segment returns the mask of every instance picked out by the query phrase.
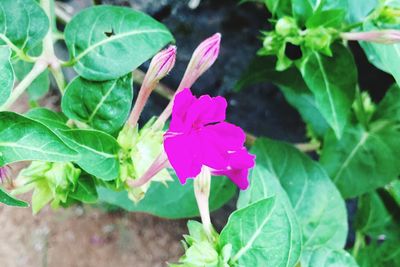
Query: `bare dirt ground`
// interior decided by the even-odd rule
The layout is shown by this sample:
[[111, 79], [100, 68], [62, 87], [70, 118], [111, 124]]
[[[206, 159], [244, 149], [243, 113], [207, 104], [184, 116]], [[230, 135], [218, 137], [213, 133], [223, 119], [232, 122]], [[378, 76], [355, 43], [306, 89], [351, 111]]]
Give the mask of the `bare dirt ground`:
[[[186, 233], [185, 221], [168, 221], [144, 214], [132, 213], [109, 213], [90, 206], [76, 207], [54, 211], [47, 207], [40, 214], [33, 216], [30, 208], [20, 208], [8, 207], [0, 204], [0, 267], [109, 267], [113, 266], [122, 267], [151, 267], [166, 266], [167, 261], [175, 262], [183, 252], [180, 242], [182, 235]], [[23, 98], [14, 106], [14, 111], [22, 112], [27, 110], [27, 99]], [[59, 98], [50, 94], [42, 104], [50, 108], [54, 107]], [[13, 172], [12, 176], [16, 175], [18, 171], [25, 164], [12, 164]], [[27, 195], [22, 199], [29, 200], [31, 196]]]

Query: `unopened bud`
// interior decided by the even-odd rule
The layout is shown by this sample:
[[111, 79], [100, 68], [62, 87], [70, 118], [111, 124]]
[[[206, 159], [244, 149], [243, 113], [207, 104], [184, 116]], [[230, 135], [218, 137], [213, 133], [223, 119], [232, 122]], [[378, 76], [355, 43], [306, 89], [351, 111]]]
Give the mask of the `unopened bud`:
[[193, 54], [186, 70], [184, 76], [180, 85], [178, 91], [182, 90], [185, 88], [190, 88], [199, 77], [214, 64], [219, 54], [221, 35], [220, 33], [217, 33], [203, 41], [195, 50]]
[[155, 55], [151, 61], [148, 71], [146, 74], [145, 78], [144, 83], [149, 82], [157, 82], [163, 78], [171, 71], [174, 66], [176, 58], [176, 50], [177, 50], [176, 46], [175, 46], [170, 45], [168, 48], [161, 51], [157, 54]]
[[160, 80], [166, 76], [170, 72], [174, 66], [176, 58], [176, 46], [169, 46], [168, 48], [161, 51], [153, 57], [148, 70], [146, 74], [141, 87], [136, 101], [133, 109], [127, 123], [135, 127], [142, 111], [151, 93], [155, 88]]
[[280, 19], [279, 19], [276, 24], [275, 26], [275, 30], [278, 34], [282, 36], [287, 36], [295, 33], [299, 30], [298, 29], [296, 22], [293, 18], [289, 17], [284, 17]]
[[399, 43], [400, 41], [400, 30], [380, 30], [380, 31], [358, 32], [346, 32], [341, 34], [341, 37], [346, 40], [357, 41], [364, 41], [378, 43], [386, 44], [390, 44]]

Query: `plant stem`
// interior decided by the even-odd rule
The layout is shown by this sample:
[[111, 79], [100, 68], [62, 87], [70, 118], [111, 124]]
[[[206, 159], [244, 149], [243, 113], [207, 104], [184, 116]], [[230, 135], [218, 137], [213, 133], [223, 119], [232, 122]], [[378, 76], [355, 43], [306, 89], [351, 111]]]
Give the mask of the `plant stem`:
[[360, 249], [364, 247], [365, 245], [364, 235], [359, 231], [356, 231], [356, 235], [355, 242], [352, 252], [354, 259], [357, 259], [358, 254]]
[[40, 59], [34, 64], [34, 65], [32, 69], [18, 85], [16, 86], [8, 100], [0, 107], [0, 111], [3, 111], [8, 109], [22, 94], [31, 84], [47, 67], [47, 63]]
[[66, 81], [65, 80], [64, 75], [61, 68], [60, 67], [56, 68], [52, 68], [51, 66], [50, 70], [56, 82], [58, 88], [62, 96], [64, 93], [66, 85]]
[[201, 172], [194, 181], [194, 191], [201, 218], [204, 229], [211, 241], [212, 239], [212, 225], [210, 216], [209, 205], [210, 186], [211, 182], [211, 173], [208, 167], [203, 167]]
[[[65, 80], [61, 68], [60, 60], [56, 57], [54, 48], [53, 29], [50, 28], [45, 37], [43, 41], [43, 52], [42, 56], [48, 63], [51, 72], [62, 95], [64, 92], [65, 84]], [[52, 10], [54, 7], [54, 0], [41, 0], [41, 5], [47, 15], [50, 20], [51, 18]]]

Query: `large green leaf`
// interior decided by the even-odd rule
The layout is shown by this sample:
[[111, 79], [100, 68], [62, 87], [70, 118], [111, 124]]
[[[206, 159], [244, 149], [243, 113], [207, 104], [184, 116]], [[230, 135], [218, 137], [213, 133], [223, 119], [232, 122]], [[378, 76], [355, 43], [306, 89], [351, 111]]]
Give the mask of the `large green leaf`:
[[49, 128], [54, 130], [61, 129], [67, 130], [70, 128], [66, 125], [67, 121], [67, 118], [61, 113], [57, 113], [48, 109], [44, 108], [34, 108], [25, 114], [25, 116], [32, 119], [40, 122], [45, 125]]
[[71, 119], [77, 120], [85, 123], [96, 129], [104, 131], [108, 133], [113, 134], [119, 130], [126, 120], [130, 112], [133, 97], [132, 80], [132, 75], [130, 74], [119, 79], [102, 82], [97, 82], [91, 81], [78, 77], [71, 82], [68, 86], [62, 100], [62, 111]]
[[333, 57], [325, 56], [313, 51], [310, 56], [302, 63], [301, 70], [305, 82], [313, 93], [315, 97], [318, 108], [324, 117], [335, 132], [338, 137], [340, 137], [347, 122], [348, 118], [354, 98], [357, 81], [357, 69], [352, 54], [348, 49], [341, 45], [337, 44], [332, 47], [333, 53]]
[[[368, 57], [369, 61], [377, 67], [386, 72], [390, 73], [395, 79], [398, 85], [400, 83], [400, 69], [398, 65], [400, 58], [400, 44], [381, 44], [377, 43], [365, 42], [360, 43]], [[366, 21], [363, 26], [363, 31], [376, 31], [383, 30], [383, 28], [376, 25], [370, 21]], [[390, 27], [393, 28], [400, 29], [400, 26], [396, 25]]]
[[381, 235], [386, 234], [386, 227], [392, 222], [392, 218], [379, 195], [375, 192], [371, 192], [363, 195], [359, 198], [357, 206], [357, 211], [355, 225], [356, 229], [364, 235], [368, 235], [372, 237], [377, 238]]
[[385, 185], [396, 178], [400, 173], [400, 167], [397, 163], [397, 160], [400, 156], [400, 144], [399, 133], [395, 128], [377, 123], [370, 126], [369, 132], [360, 126], [347, 126], [342, 137], [339, 141], [332, 132], [328, 133], [324, 141], [324, 145], [320, 161], [327, 171], [332, 180], [336, 183], [343, 197], [348, 198], [358, 196], [364, 193], [369, 192], [377, 188]]
[[75, 161], [83, 170], [101, 179], [106, 181], [115, 179], [119, 173], [119, 164], [117, 154], [119, 150], [119, 146], [116, 140], [111, 136], [102, 132], [93, 130], [84, 130], [76, 129], [74, 130], [58, 130], [57, 133], [61, 136], [63, 141], [78, 152], [82, 156], [77, 160]]
[[[49, 72], [47, 68], [46, 70], [37, 77], [31, 84], [28, 88], [27, 90], [30, 100], [36, 101], [43, 97], [49, 90], [50, 85], [50, 81]], [[30, 72], [34, 64], [20, 60], [17, 60], [19, 61], [13, 63], [14, 70], [15, 72], [16, 78], [20, 81]]]
[[31, 119], [25, 117], [12, 112], [0, 112], [0, 166], [14, 162], [28, 160], [39, 160], [55, 162], [76, 160], [79, 156], [76, 151], [75, 151], [65, 144], [60, 138], [44, 125]]
[[[146, 212], [161, 217], [174, 219], [194, 217], [199, 215], [198, 209], [195, 198], [192, 179], [188, 180], [184, 186], [180, 183], [173, 172], [169, 173], [174, 177], [174, 182], [167, 182], [167, 186], [160, 183], [154, 182], [148, 190], [143, 200], [136, 204], [129, 198], [126, 191], [120, 192], [116, 192], [102, 187], [98, 188], [99, 200], [122, 208], [132, 212]], [[210, 210], [216, 210], [232, 198], [236, 191], [236, 187], [228, 178], [222, 177], [212, 177], [210, 200]]]
[[279, 86], [289, 104], [296, 108], [305, 122], [306, 122], [317, 135], [322, 137], [329, 128], [329, 126], [321, 114], [316, 106], [315, 99], [312, 93], [308, 88], [303, 79], [299, 71], [295, 68], [290, 68], [284, 71], [276, 71], [276, 59], [273, 57], [256, 57], [249, 66], [235, 86], [235, 90], [239, 90], [253, 84], [269, 81]]
[[0, 46], [0, 106], [5, 103], [8, 99], [11, 93], [14, 83], [14, 73], [12, 65], [10, 61], [11, 51], [7, 46]]
[[278, 267], [295, 266], [299, 259], [301, 250], [301, 230], [297, 224], [293, 210], [287, 208], [279, 196], [271, 196], [249, 205], [232, 213], [225, 228], [222, 231], [220, 237], [220, 243], [222, 247], [228, 244], [232, 244], [232, 252], [233, 256], [232, 261], [237, 262], [239, 266], [253, 266]]
[[344, 250], [335, 250], [327, 248], [322, 247], [314, 250], [304, 250], [302, 253], [301, 267], [358, 267], [357, 263], [351, 255]]
[[347, 14], [348, 16], [348, 21], [351, 23], [357, 23], [365, 21], [366, 17], [378, 6], [379, 0], [363, 0], [361, 5], [359, 0], [347, 0], [348, 4]]
[[345, 204], [338, 191], [322, 167], [290, 145], [284, 143], [262, 138], [257, 140], [253, 146], [251, 152], [256, 155], [257, 164], [251, 176], [251, 183], [250, 188], [246, 191], [241, 192], [239, 200], [239, 206], [243, 206], [243, 203], [252, 203], [274, 193], [271, 181], [275, 180], [279, 181], [289, 198], [299, 221], [302, 230], [304, 247], [311, 248], [324, 246], [336, 249], [341, 249], [344, 245], [346, 240], [348, 227]]
[[398, 232], [393, 238], [389, 237], [389, 240], [385, 240], [384, 242], [372, 242], [367, 246], [361, 249], [357, 258], [360, 267], [395, 267], [400, 266], [400, 240]]
[[313, 14], [318, 12], [336, 9], [337, 10], [342, 9], [347, 10], [347, 0], [305, 0], [307, 1], [301, 0], [292, 0], [292, 8], [294, 17], [301, 23], [304, 23], [308, 19], [313, 16]]
[[26, 51], [37, 46], [47, 33], [49, 29], [49, 22], [46, 14], [36, 1], [32, 0], [0, 0], [0, 33], [5, 35], [13, 44], [22, 50]]
[[373, 116], [374, 121], [375, 120], [386, 120], [394, 122], [398, 124], [400, 124], [400, 87], [397, 85], [393, 85], [388, 91], [385, 96], [379, 104]]
[[164, 46], [174, 40], [172, 35], [165, 26], [143, 13], [128, 8], [122, 7], [102, 5], [86, 9], [76, 15], [66, 27], [65, 32], [65, 40], [76, 71], [83, 77], [90, 80], [96, 80], [101, 81], [115, 79], [124, 75], [135, 69], [159, 51]]
[[29, 204], [24, 201], [17, 199], [11, 196], [1, 188], [0, 189], [0, 203], [2, 203], [9, 206], [26, 207], [30, 206], [29, 205]]

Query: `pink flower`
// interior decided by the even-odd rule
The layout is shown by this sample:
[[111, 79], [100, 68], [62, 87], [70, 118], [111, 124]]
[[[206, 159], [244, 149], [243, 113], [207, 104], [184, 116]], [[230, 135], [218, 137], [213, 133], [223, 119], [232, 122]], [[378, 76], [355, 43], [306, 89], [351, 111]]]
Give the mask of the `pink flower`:
[[164, 136], [164, 148], [170, 163], [175, 170], [178, 177], [183, 185], [188, 178], [193, 178], [199, 175], [203, 166], [208, 167], [214, 175], [226, 175], [241, 189], [245, 189], [249, 186], [248, 177], [249, 169], [253, 167], [255, 156], [249, 154], [244, 146], [245, 138], [245, 134], [242, 129], [230, 123], [224, 122], [227, 105], [225, 98], [221, 97], [211, 97], [208, 95], [204, 95], [199, 98], [194, 97], [189, 89], [185, 89], [175, 96], [170, 127]]

